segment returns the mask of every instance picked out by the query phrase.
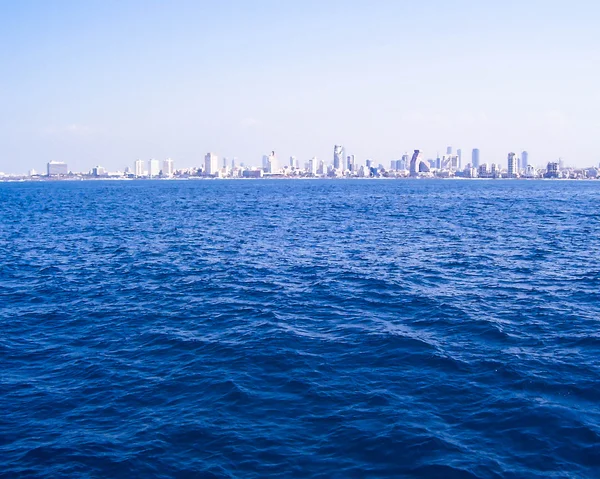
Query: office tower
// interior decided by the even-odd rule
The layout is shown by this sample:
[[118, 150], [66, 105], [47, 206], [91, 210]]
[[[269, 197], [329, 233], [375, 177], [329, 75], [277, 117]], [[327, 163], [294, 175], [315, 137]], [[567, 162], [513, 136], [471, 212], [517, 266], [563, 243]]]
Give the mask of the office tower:
[[478, 168], [480, 165], [480, 151], [478, 148], [474, 148], [472, 151], [472, 159], [471, 163], [473, 168]]
[[134, 174], [136, 177], [140, 177], [144, 176], [144, 164], [143, 160], [139, 159], [137, 159], [134, 163]]
[[218, 173], [218, 157], [216, 154], [210, 152], [205, 155], [205, 159], [204, 176], [216, 176]]
[[365, 161], [365, 165], [367, 168], [371, 168], [372, 166], [372, 159], [366, 159]]
[[264, 171], [268, 171], [269, 169], [269, 156], [267, 155], [263, 155], [262, 160], [262, 168]]
[[309, 162], [308, 169], [310, 174], [315, 175], [317, 174], [318, 168], [318, 159], [315, 157], [313, 157]]
[[289, 161], [289, 167], [294, 169], [296, 161], [296, 157], [294, 156], [290, 156]]
[[334, 152], [333, 165], [334, 169], [339, 170], [343, 170], [344, 166], [344, 149], [342, 145], [335, 145], [334, 148]]
[[55, 177], [64, 176], [68, 175], [68, 165], [64, 162], [55, 161], [51, 161], [47, 163], [47, 177]]
[[155, 159], [150, 159], [148, 162], [148, 177], [151, 178], [159, 175], [160, 171], [159, 166], [159, 161]]
[[267, 171], [272, 174], [278, 173], [279, 171], [278, 163], [276, 155], [274, 151], [272, 151], [270, 155], [266, 158], [268, 158], [268, 166]]
[[518, 172], [518, 160], [515, 154], [515, 153], [512, 152], [508, 154], [508, 176], [511, 177], [516, 177]]
[[347, 161], [346, 166], [346, 170], [353, 172], [355, 171], [355, 155], [348, 155], [346, 159]]
[[439, 155], [439, 153], [436, 159], [436, 169], [438, 169], [438, 170], [442, 168], [442, 161]]
[[106, 175], [106, 171], [104, 167], [100, 166], [96, 166], [92, 168], [92, 176], [99, 177], [104, 176]]
[[174, 173], [174, 167], [172, 158], [168, 158], [164, 160], [163, 159], [162, 176], [168, 177], [172, 177]]
[[527, 151], [523, 151], [521, 157], [521, 168], [526, 170], [529, 165], [528, 158], [528, 153]]
[[231, 169], [234, 170], [236, 166], [237, 158], [238, 157], [233, 157], [231, 161]]
[[447, 149], [446, 155], [452, 155], [452, 146], [448, 146]]
[[227, 157], [223, 157], [222, 166], [222, 168], [226, 169], [228, 165], [227, 162], [228, 162]]
[[420, 150], [414, 150], [414, 152], [410, 162], [410, 175], [413, 176], [417, 176], [419, 172], [420, 160]]
[[462, 149], [457, 149], [457, 155], [456, 155], [458, 159], [458, 163], [457, 164], [458, 168], [456, 169], [460, 170], [462, 167]]

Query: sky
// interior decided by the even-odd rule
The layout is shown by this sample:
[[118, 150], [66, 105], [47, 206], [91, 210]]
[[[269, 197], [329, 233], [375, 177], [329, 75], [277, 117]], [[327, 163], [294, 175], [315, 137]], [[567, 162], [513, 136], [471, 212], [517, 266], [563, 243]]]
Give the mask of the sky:
[[506, 164], [507, 152], [528, 150], [530, 163], [541, 166], [560, 157], [573, 166], [599, 165], [600, 155], [596, 142], [600, 129], [600, 1], [509, 0], [501, 1], [461, 0], [221, 0], [207, 1], [107, 0], [0, 1], [0, 172], [24, 173], [33, 168], [43, 171], [48, 160], [66, 161], [72, 171], [87, 171], [97, 164], [116, 171], [132, 166], [136, 158], [173, 158], [176, 168], [200, 166], [207, 151], [251, 165], [260, 165], [262, 155], [274, 150], [281, 160], [294, 154], [302, 164], [314, 156], [332, 161], [334, 144], [341, 144], [362, 163], [366, 157], [384, 165], [406, 153], [419, 148], [427, 159], [451, 146], [461, 149], [468, 162], [472, 148], [480, 148], [482, 162]]

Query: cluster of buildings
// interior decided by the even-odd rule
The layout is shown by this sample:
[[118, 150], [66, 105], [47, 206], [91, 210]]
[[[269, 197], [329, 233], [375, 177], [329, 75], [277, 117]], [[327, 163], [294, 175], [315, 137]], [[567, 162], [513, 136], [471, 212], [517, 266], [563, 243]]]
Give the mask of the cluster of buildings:
[[334, 145], [332, 157], [328, 160], [313, 157], [302, 164], [294, 155], [281, 162], [274, 151], [262, 157], [261, 166], [246, 167], [243, 163], [238, 163], [237, 158], [221, 159], [214, 153], [207, 153], [199, 166], [191, 168], [176, 170], [171, 157], [161, 161], [154, 159], [146, 161], [138, 159], [133, 163], [133, 168], [127, 168], [123, 171], [110, 172], [100, 166], [96, 166], [86, 173], [72, 173], [65, 162], [49, 161], [45, 176], [30, 170], [30, 177], [63, 178], [122, 178], [126, 179], [145, 178], [260, 178], [264, 177], [279, 178], [374, 178], [378, 177], [397, 178], [419, 177], [432, 178], [450, 178], [454, 177], [471, 178], [567, 178], [571, 179], [600, 178], [600, 167], [576, 168], [566, 167], [562, 160], [548, 162], [545, 167], [539, 168], [530, 164], [528, 152], [524, 151], [519, 155], [512, 152], [508, 153], [505, 168], [498, 163], [482, 162], [479, 148], [472, 149], [469, 162], [464, 159], [462, 149], [453, 152], [452, 146], [447, 148], [445, 154], [424, 160], [421, 150], [414, 150], [412, 154], [404, 154], [398, 159], [392, 160], [387, 168], [367, 158], [363, 162], [359, 162], [355, 155], [347, 155], [343, 145]]

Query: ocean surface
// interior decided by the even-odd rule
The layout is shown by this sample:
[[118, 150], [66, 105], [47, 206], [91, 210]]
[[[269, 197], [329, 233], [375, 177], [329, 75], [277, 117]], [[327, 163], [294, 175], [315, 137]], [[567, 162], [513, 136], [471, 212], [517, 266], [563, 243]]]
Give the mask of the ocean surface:
[[0, 478], [152, 478], [600, 478], [600, 181], [271, 180], [209, 181], [103, 181], [0, 184]]

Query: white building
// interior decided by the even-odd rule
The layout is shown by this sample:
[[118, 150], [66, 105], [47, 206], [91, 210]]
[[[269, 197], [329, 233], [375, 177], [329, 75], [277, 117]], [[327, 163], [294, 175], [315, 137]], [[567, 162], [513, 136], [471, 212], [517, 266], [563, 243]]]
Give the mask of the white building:
[[218, 163], [218, 156], [213, 153], [207, 153], [205, 157], [205, 161], [204, 174], [206, 176], [214, 176], [218, 175], [219, 166]]
[[134, 173], [136, 177], [140, 177], [144, 176], [144, 163], [141, 159], [137, 159], [134, 164]]
[[164, 160], [163, 159], [162, 176], [169, 177], [169, 178], [173, 176], [174, 172], [174, 164], [172, 158], [168, 158]]
[[508, 177], [512, 178], [517, 176], [519, 171], [518, 166], [518, 160], [515, 153], [512, 152], [508, 154]]
[[150, 159], [148, 162], [148, 177], [152, 178], [158, 176], [159, 176], [160, 172], [159, 161], [155, 159]]

